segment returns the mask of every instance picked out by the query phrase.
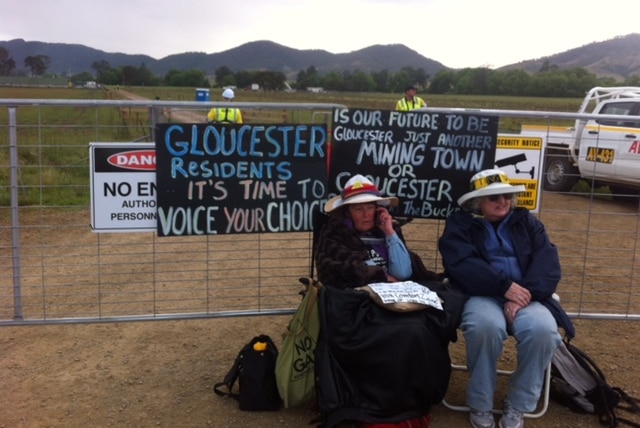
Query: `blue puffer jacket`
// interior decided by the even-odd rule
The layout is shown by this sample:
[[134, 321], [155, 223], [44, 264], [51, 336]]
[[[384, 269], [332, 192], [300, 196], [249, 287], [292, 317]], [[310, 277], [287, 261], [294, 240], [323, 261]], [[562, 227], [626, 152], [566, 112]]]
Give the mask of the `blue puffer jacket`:
[[[451, 281], [470, 296], [493, 296], [502, 300], [512, 281], [504, 272], [498, 270], [489, 263], [489, 257], [485, 249], [486, 229], [483, 225], [481, 218], [474, 217], [471, 213], [458, 211], [447, 218], [445, 229], [439, 241], [439, 249], [442, 256], [445, 270]], [[518, 283], [529, 290], [532, 296], [532, 300], [540, 302], [551, 311], [558, 324], [571, 339], [575, 336], [575, 329], [570, 319], [557, 300], [552, 298], [561, 277], [561, 271], [557, 248], [550, 241], [542, 223], [525, 209], [515, 209], [507, 220], [507, 226], [522, 275]]]

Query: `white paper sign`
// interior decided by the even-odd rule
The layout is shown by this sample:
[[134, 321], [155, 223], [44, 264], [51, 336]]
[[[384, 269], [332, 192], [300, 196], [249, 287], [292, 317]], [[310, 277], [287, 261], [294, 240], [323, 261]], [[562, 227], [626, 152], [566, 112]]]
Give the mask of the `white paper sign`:
[[383, 303], [397, 303], [401, 302], [416, 303], [428, 305], [440, 310], [444, 310], [438, 295], [427, 287], [412, 281], [403, 281], [405, 282], [385, 283], [376, 283], [368, 284], [371, 289], [379, 296]]
[[155, 143], [127, 142], [92, 142], [88, 145], [90, 150], [91, 188], [91, 224], [93, 232], [155, 232], [157, 227]]

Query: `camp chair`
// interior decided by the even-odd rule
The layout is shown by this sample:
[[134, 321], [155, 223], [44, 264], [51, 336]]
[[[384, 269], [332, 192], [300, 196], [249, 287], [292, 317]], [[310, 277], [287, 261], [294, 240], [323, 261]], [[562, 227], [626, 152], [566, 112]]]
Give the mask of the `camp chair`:
[[[527, 418], [538, 418], [543, 416], [547, 412], [550, 396], [550, 386], [551, 362], [545, 371], [543, 388], [538, 407], [535, 412], [529, 413], [524, 413], [523, 416]], [[452, 410], [457, 411], [470, 412], [470, 407], [463, 405], [455, 405], [448, 402], [445, 395], [445, 397], [442, 402], [446, 407]], [[455, 370], [468, 371], [468, 367], [465, 365], [452, 364], [452, 369]], [[514, 372], [511, 370], [506, 370], [498, 369], [497, 372], [500, 375], [509, 376]], [[497, 414], [501, 414], [503, 413], [502, 409], [493, 409], [493, 413]]]
[[[529, 413], [524, 413], [523, 416], [527, 418], [538, 418], [544, 415], [548, 409], [550, 393], [551, 361], [545, 371], [543, 387], [537, 410]], [[455, 405], [448, 402], [445, 395], [445, 397], [442, 402], [446, 407], [452, 410], [457, 411], [470, 412], [470, 407], [463, 405]], [[456, 364], [452, 364], [452, 369], [460, 371], [468, 371], [468, 367], [466, 365]], [[497, 371], [498, 375], [509, 376], [513, 374], [513, 370], [508, 370], [498, 369]], [[497, 414], [501, 414], [504, 412], [500, 409], [493, 409], [493, 413]], [[553, 298], [559, 301], [559, 296], [554, 293]]]

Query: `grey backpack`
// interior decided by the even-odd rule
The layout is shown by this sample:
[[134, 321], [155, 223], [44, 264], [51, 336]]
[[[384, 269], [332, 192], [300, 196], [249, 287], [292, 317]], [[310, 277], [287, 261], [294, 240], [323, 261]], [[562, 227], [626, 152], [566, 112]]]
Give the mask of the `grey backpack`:
[[555, 400], [578, 412], [596, 414], [601, 424], [613, 428], [622, 423], [632, 427], [640, 428], [640, 424], [634, 422], [616, 415], [616, 410], [623, 410], [640, 415], [640, 406], [637, 399], [628, 395], [621, 388], [610, 386], [601, 370], [591, 357], [565, 339], [556, 351], [552, 360], [551, 375], [551, 397]]

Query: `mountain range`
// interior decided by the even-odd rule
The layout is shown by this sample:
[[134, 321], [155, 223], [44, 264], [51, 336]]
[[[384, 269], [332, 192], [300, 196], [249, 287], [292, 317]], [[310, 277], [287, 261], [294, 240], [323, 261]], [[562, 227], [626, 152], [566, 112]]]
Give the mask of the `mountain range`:
[[[433, 76], [440, 70], [451, 68], [435, 60], [424, 56], [402, 44], [375, 45], [347, 53], [334, 54], [324, 50], [298, 50], [269, 41], [253, 41], [219, 53], [188, 52], [175, 54], [159, 59], [137, 54], [111, 53], [78, 44], [52, 43], [16, 39], [0, 42], [0, 47], [4, 47], [15, 61], [17, 69], [21, 69], [27, 56], [46, 55], [52, 60], [47, 72], [65, 75], [73, 75], [84, 71], [93, 72], [91, 65], [97, 61], [107, 61], [111, 67], [133, 66], [138, 67], [144, 64], [153, 73], [161, 76], [172, 70], [202, 70], [208, 75], [213, 75], [218, 67], [226, 66], [233, 71], [248, 70], [265, 70], [282, 72], [289, 78], [294, 78], [298, 72], [313, 66], [321, 74], [333, 70], [342, 72], [359, 70], [370, 72], [385, 70], [395, 72], [404, 67], [423, 68], [428, 75]], [[601, 77], [611, 77], [622, 80], [632, 75], [640, 75], [640, 33], [634, 33], [605, 41], [596, 42], [541, 58], [536, 58], [505, 66], [497, 70], [521, 69], [531, 72], [538, 71], [545, 61], [562, 69], [581, 67]]]

